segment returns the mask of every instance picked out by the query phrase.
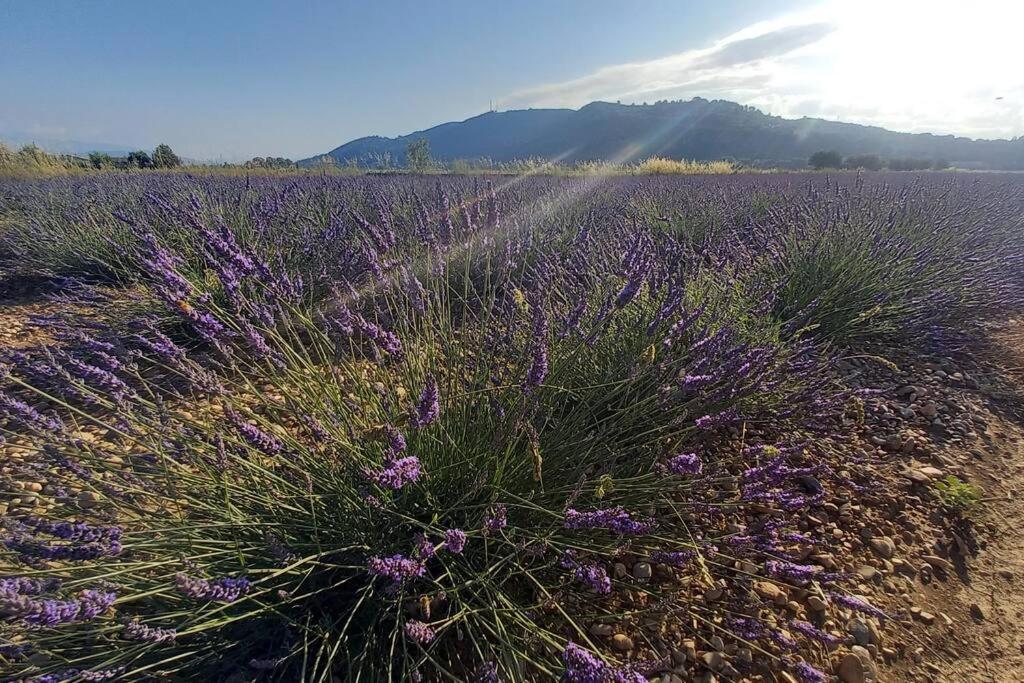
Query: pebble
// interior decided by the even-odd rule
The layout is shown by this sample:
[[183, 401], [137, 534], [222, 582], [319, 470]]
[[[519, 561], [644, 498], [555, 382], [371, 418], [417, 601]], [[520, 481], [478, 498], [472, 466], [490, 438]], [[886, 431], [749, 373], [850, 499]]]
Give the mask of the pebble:
[[652, 576], [652, 566], [647, 562], [640, 561], [635, 564], [632, 571], [633, 577], [639, 580], [649, 580]]
[[878, 537], [870, 540], [870, 547], [876, 554], [885, 559], [891, 559], [895, 553], [895, 546], [891, 539], [887, 537]]
[[612, 635], [614, 629], [612, 625], [608, 624], [594, 623], [589, 630], [592, 635], [600, 637], [606, 637]]
[[625, 652], [633, 649], [633, 642], [629, 637], [620, 633], [618, 633], [613, 636], [612, 643], [612, 648], [620, 652]]
[[77, 498], [77, 504], [83, 508], [91, 508], [98, 504], [100, 500], [98, 495], [94, 492], [90, 491], [81, 491]]
[[836, 673], [842, 683], [867, 683], [873, 680], [872, 669], [873, 664], [866, 650], [857, 646], [853, 647], [863, 651], [863, 656], [856, 651], [852, 651], [844, 656], [841, 660], [836, 670]]
[[847, 623], [847, 631], [851, 634], [858, 645], [865, 646], [874, 643], [874, 634], [866, 621], [860, 618], [851, 618]]
[[952, 574], [954, 571], [954, 567], [952, 563], [945, 559], [934, 555], [926, 555], [921, 558], [934, 568], [940, 569], [948, 574]]
[[969, 608], [970, 614], [973, 619], [977, 621], [984, 621], [985, 617], [984, 613], [981, 607], [977, 603], [972, 603]]
[[856, 572], [864, 581], [871, 581], [878, 575], [878, 571], [876, 568], [869, 565], [862, 565], [857, 568]]
[[721, 668], [724, 662], [721, 653], [714, 651], [710, 651], [702, 654], [702, 659], [705, 665], [711, 670], [716, 671]]

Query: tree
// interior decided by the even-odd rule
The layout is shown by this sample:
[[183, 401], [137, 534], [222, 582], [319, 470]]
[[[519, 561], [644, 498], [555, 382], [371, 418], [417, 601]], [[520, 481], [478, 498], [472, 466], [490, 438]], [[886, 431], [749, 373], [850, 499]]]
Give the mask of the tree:
[[152, 167], [153, 163], [149, 155], [145, 151], [139, 150], [128, 153], [127, 159], [127, 166], [130, 168], [136, 168], [143, 169]]
[[115, 162], [113, 158], [108, 154], [100, 152], [91, 152], [88, 156], [91, 167], [98, 170], [113, 167]]
[[425, 138], [421, 138], [409, 143], [406, 148], [406, 158], [408, 167], [417, 172], [421, 172], [430, 168], [433, 163], [430, 153], [429, 144]]
[[181, 165], [181, 160], [172, 150], [167, 144], [160, 144], [155, 149], [152, 156], [152, 161], [155, 168], [173, 168]]
[[278, 157], [255, 157], [243, 164], [247, 168], [261, 168], [276, 169], [293, 167], [296, 164], [290, 159]]
[[842, 167], [842, 156], [836, 151], [822, 151], [814, 152], [809, 159], [808, 163], [812, 168], [820, 170], [828, 168], [837, 169]]

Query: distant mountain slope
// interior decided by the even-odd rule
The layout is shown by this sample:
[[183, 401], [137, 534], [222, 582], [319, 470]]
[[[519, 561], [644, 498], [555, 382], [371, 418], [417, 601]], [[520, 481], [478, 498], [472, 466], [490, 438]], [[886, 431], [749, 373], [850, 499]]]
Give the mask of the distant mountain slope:
[[44, 138], [28, 133], [14, 132], [0, 132], [0, 142], [12, 148], [17, 148], [27, 144], [35, 144], [46, 151], [55, 154], [85, 155], [90, 152], [97, 151], [117, 156], [125, 155], [136, 148], [111, 143], [63, 140]]
[[[341, 165], [353, 161], [369, 167], [388, 155], [392, 163], [404, 164], [406, 144], [425, 137], [435, 158], [445, 161], [486, 158], [497, 162], [536, 157], [573, 162], [591, 160], [634, 161], [654, 155], [703, 160], [732, 159], [753, 165], [802, 166], [814, 151], [835, 150], [844, 155], [875, 154], [887, 158], [913, 158], [948, 161], [962, 167], [1024, 171], [1024, 140], [976, 140], [948, 135], [898, 133], [877, 127], [807, 118], [793, 120], [765, 114], [755, 108], [726, 101], [697, 98], [683, 102], [663, 102], [651, 105], [625, 105], [594, 101], [580, 109], [536, 109], [486, 113], [460, 122], [447, 123], [393, 139], [375, 136], [356, 139], [326, 153]], [[315, 165], [320, 157], [300, 161], [300, 165]]]

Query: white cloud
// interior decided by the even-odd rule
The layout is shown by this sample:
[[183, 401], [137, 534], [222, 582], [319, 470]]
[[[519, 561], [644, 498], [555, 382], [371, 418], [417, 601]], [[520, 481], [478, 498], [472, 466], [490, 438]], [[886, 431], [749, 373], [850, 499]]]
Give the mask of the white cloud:
[[504, 108], [569, 106], [577, 107], [594, 100], [633, 102], [694, 97], [730, 99], [788, 117], [814, 116], [882, 126], [896, 130], [958, 134], [976, 137], [1006, 137], [1024, 134], [1024, 49], [1017, 33], [1024, 22], [1024, 3], [990, 0], [869, 0], [842, 2], [837, 0], [809, 11], [755, 24], [701, 49], [690, 50], [649, 61], [606, 66], [573, 80], [533, 87], [510, 95], [499, 103]]

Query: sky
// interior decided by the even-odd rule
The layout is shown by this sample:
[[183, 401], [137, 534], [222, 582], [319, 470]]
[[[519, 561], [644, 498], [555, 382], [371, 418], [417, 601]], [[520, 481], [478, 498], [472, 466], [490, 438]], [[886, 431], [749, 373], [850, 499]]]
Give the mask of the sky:
[[149, 150], [162, 141], [192, 160], [235, 161], [257, 156], [309, 157], [366, 134], [398, 135], [482, 113], [489, 108], [578, 107], [594, 100], [637, 102], [700, 97], [728, 99], [786, 117], [812, 116], [881, 126], [900, 131], [946, 133], [986, 138], [1024, 136], [1024, 55], [1024, 0], [489, 0], [374, 1], [196, 0], [0, 0], [0, 138], [67, 141]]

